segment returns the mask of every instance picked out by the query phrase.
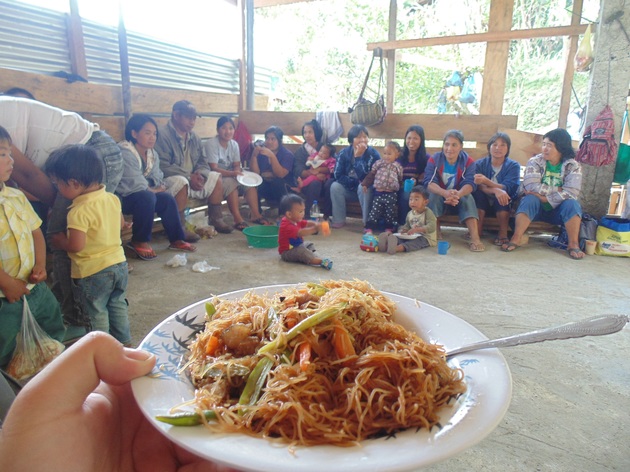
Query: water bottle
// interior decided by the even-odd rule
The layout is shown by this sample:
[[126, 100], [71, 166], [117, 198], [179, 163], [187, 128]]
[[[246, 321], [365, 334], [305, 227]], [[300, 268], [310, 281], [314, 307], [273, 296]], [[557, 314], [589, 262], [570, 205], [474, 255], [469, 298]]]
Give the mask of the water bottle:
[[317, 221], [315, 222], [320, 221], [320, 220], [323, 216], [323, 215], [320, 211], [317, 200], [314, 200], [311, 209], [310, 215], [312, 220]]

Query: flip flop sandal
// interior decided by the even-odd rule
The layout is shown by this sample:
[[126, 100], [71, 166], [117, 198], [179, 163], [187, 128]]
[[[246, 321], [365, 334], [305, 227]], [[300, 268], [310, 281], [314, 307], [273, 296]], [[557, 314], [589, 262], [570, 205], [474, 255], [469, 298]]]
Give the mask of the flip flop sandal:
[[493, 243], [496, 246], [502, 246], [507, 244], [510, 242], [509, 238], [496, 238]]
[[252, 221], [252, 223], [254, 223], [258, 225], [270, 225], [270, 222], [263, 217], [257, 219]]
[[521, 246], [519, 246], [512, 242], [507, 242], [509, 243], [504, 244], [501, 246], [501, 250], [504, 252], [512, 252], [520, 247]]
[[484, 247], [483, 243], [475, 244], [477, 243], [470, 242], [468, 245], [469, 250], [472, 252], [484, 252], [485, 250], [485, 245]]
[[147, 261], [157, 258], [157, 256], [152, 248], [141, 248], [135, 247], [132, 243], [128, 243], [124, 246], [135, 254], [139, 259]]
[[571, 259], [578, 260], [580, 260], [584, 258], [584, 253], [578, 248], [569, 248], [567, 250]]
[[194, 252], [198, 249], [195, 246], [187, 242], [183, 241], [175, 241], [168, 246], [168, 249], [173, 250], [188, 252]]
[[242, 221], [242, 222], [234, 224], [234, 229], [239, 230], [237, 231], [242, 231], [249, 226], [245, 221]]

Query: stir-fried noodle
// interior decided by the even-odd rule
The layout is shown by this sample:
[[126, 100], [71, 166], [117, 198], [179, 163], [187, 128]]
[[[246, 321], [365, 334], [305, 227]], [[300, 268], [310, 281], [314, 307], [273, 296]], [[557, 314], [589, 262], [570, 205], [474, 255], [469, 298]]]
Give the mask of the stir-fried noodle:
[[465, 390], [461, 371], [448, 367], [441, 347], [427, 343], [392, 320], [396, 304], [364, 281], [330, 281], [293, 287], [272, 296], [262, 296], [251, 292], [237, 300], [214, 299], [216, 311], [191, 346], [191, 355], [186, 368], [197, 390], [194, 405], [199, 410], [213, 410], [218, 418], [207, 426], [221, 432], [236, 432], [282, 439], [292, 444], [307, 445], [327, 444], [349, 446], [367, 438], [393, 433], [408, 428], [430, 428], [438, 422], [438, 410]]

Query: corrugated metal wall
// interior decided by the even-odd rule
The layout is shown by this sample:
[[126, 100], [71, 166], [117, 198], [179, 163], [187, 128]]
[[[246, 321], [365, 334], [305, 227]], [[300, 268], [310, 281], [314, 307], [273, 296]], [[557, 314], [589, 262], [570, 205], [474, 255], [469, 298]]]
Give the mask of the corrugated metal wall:
[[[239, 72], [238, 61], [188, 49], [141, 36], [132, 32], [127, 32], [131, 84], [137, 86], [151, 86], [239, 94]], [[21, 3], [0, 0], [0, 67], [39, 73], [49, 74], [59, 71], [71, 72], [71, 67], [66, 34], [66, 14]], [[117, 29], [83, 19], [83, 30], [89, 82], [113, 85], [121, 85]], [[269, 94], [271, 83], [271, 70], [256, 67], [255, 93]]]

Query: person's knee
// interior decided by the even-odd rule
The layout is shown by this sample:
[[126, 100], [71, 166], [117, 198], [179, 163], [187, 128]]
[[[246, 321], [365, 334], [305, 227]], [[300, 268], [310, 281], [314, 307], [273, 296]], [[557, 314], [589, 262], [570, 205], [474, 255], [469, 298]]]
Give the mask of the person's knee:
[[572, 218], [576, 216], [581, 218], [582, 214], [581, 206], [577, 200], [569, 199], [571, 200], [565, 200], [559, 205], [558, 209], [564, 222], [566, 222]]

